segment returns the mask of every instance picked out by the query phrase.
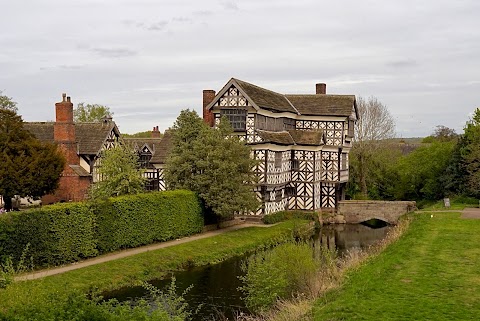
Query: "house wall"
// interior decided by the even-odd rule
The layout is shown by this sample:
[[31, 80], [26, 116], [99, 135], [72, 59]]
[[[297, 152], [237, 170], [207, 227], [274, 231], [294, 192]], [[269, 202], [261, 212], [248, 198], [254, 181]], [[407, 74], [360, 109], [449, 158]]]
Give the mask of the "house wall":
[[71, 168], [67, 168], [69, 169], [65, 169], [60, 178], [59, 182], [59, 186], [56, 191], [52, 194], [46, 195], [42, 197], [42, 204], [48, 204], [60, 202], [73, 202], [85, 200], [87, 198], [89, 189], [91, 184], [91, 177], [80, 177], [76, 174], [75, 174]]

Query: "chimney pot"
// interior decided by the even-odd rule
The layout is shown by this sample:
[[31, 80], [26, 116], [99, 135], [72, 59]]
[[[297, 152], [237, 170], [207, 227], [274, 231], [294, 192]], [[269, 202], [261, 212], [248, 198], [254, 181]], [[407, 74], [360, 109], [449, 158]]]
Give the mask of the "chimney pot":
[[159, 126], [154, 126], [152, 131], [151, 134], [151, 138], [160, 138]]
[[317, 95], [322, 94], [326, 94], [326, 84], [324, 83], [317, 83], [316, 86], [316, 93]]
[[62, 101], [65, 102], [66, 98], [66, 93], [62, 93]]
[[71, 98], [69, 95], [67, 98], [67, 102], [71, 103], [69, 102], [71, 102]]

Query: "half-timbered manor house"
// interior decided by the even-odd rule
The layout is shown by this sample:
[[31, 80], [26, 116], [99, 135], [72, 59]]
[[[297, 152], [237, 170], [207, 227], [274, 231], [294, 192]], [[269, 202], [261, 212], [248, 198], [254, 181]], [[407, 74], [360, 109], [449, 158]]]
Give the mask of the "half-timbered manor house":
[[111, 118], [107, 117], [101, 122], [79, 122], [75, 123], [73, 120], [73, 105], [70, 98], [63, 94], [62, 101], [55, 104], [55, 108], [56, 118], [55, 122], [28, 122], [24, 123], [24, 127], [40, 140], [43, 141], [56, 143], [59, 147], [64, 155], [66, 160], [66, 164], [60, 179], [58, 188], [54, 194], [43, 197], [42, 200], [44, 204], [55, 202], [74, 201], [84, 200], [91, 184], [101, 179], [97, 173], [97, 169], [100, 165], [102, 151], [110, 148], [119, 142], [120, 137], [120, 133], [115, 123]]
[[286, 209], [317, 210], [333, 210], [339, 201], [345, 198], [345, 186], [349, 177], [348, 155], [352, 145], [355, 122], [358, 118], [355, 95], [336, 95], [326, 94], [326, 84], [316, 84], [316, 94], [280, 94], [237, 79], [232, 78], [216, 95], [214, 90], [203, 90], [203, 118], [212, 127], [218, 124], [222, 116], [226, 116], [231, 123], [236, 134], [251, 146], [253, 157], [260, 162], [254, 170], [258, 180], [255, 191], [262, 204], [256, 213], [251, 214], [263, 215]]

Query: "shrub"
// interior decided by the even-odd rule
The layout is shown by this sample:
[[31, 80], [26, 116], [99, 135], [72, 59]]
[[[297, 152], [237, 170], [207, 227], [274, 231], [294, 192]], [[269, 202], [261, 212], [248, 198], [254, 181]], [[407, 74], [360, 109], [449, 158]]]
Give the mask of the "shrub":
[[33, 256], [35, 266], [56, 265], [72, 262], [122, 248], [133, 247], [159, 241], [164, 241], [200, 232], [203, 226], [202, 208], [196, 195], [192, 192], [179, 190], [175, 191], [149, 193], [118, 197], [99, 203], [70, 203], [58, 204], [21, 212], [12, 212], [0, 215], [0, 247], [1, 259], [5, 260], [11, 256], [14, 261], [19, 260], [26, 245], [30, 243], [30, 252]]
[[128, 302], [120, 303], [114, 299], [102, 302], [100, 298], [96, 297], [88, 299], [84, 293], [72, 292], [65, 296], [56, 294], [52, 296], [47, 304], [37, 302], [18, 308], [15, 310], [0, 311], [0, 320], [31, 321], [41, 321], [46, 320], [69, 321], [136, 321], [140, 320], [147, 321], [180, 321], [191, 320], [191, 314], [185, 301], [182, 295], [177, 295], [175, 291], [175, 285], [173, 282], [166, 292], [161, 291], [150, 285], [146, 284], [144, 286], [150, 293], [151, 300], [148, 303], [145, 299], [134, 303]]
[[285, 298], [295, 292], [301, 292], [305, 291], [309, 281], [313, 278], [318, 268], [319, 264], [314, 257], [312, 248], [309, 244], [303, 243], [298, 244], [290, 242], [278, 246], [270, 251], [266, 251], [255, 254], [242, 264], [242, 270], [246, 272], [245, 276], [239, 278], [245, 283], [240, 289], [246, 295], [244, 299], [248, 308], [254, 311], [261, 311], [269, 308], [280, 298]]
[[318, 219], [318, 215], [316, 212], [306, 211], [302, 211], [299, 210], [295, 211], [282, 211], [267, 215], [265, 215], [262, 219], [262, 221], [266, 224], [273, 224], [284, 221], [294, 219], [305, 219], [315, 221], [319, 220]]
[[124, 248], [134, 247], [160, 241], [165, 241], [201, 232], [204, 224], [201, 205], [196, 195], [192, 192], [181, 190], [149, 193], [117, 197], [93, 205], [92, 210], [95, 214], [97, 224], [96, 231], [98, 242], [98, 248], [102, 253]]
[[12, 212], [1, 216], [0, 223], [0, 241], [3, 259], [7, 256], [12, 256], [14, 260], [18, 260], [26, 246], [30, 243], [30, 250], [33, 255], [35, 265], [56, 265], [76, 261], [80, 259], [97, 255], [96, 242], [94, 234], [95, 219], [85, 203], [64, 203], [21, 212]]

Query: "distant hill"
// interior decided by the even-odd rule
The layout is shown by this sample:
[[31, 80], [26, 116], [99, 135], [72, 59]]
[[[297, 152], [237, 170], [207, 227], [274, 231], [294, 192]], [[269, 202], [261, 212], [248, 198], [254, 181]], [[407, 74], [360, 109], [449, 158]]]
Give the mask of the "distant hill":
[[403, 143], [410, 144], [421, 144], [424, 137], [413, 137], [409, 138], [397, 138], [389, 139], [393, 142]]

